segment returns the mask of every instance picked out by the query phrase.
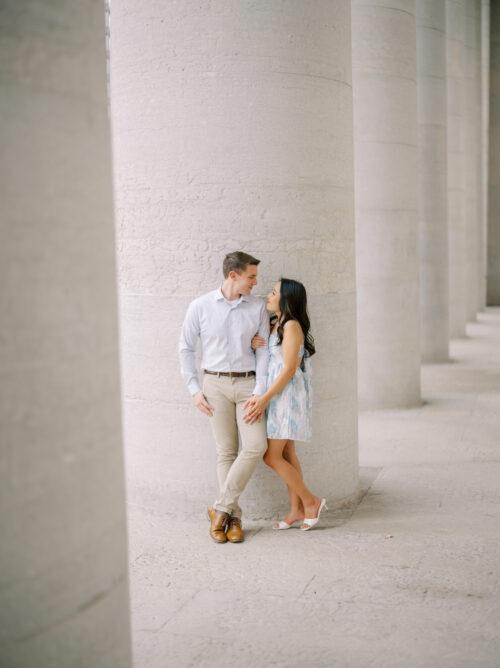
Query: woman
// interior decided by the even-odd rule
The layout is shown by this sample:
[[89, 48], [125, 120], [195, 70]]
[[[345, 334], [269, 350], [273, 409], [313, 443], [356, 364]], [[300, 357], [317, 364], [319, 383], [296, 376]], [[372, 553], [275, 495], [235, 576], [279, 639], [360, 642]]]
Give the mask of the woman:
[[[304, 483], [300, 464], [295, 451], [294, 440], [309, 441], [311, 436], [311, 417], [312, 399], [310, 379], [311, 374], [309, 358], [315, 353], [314, 341], [309, 331], [310, 325], [307, 309], [307, 299], [305, 287], [298, 281], [282, 278], [267, 297], [267, 310], [273, 313], [269, 343], [270, 357], [267, 390], [262, 396], [251, 399], [248, 403], [247, 420], [253, 420], [267, 411], [268, 448], [264, 458], [265, 463], [275, 470], [287, 485], [290, 502], [290, 510], [283, 520], [272, 526], [278, 530], [288, 529], [298, 523], [303, 531], [307, 531], [317, 524], [321, 512], [326, 506], [326, 501], [312, 493]], [[268, 343], [259, 337], [253, 337], [252, 347], [264, 346]]]

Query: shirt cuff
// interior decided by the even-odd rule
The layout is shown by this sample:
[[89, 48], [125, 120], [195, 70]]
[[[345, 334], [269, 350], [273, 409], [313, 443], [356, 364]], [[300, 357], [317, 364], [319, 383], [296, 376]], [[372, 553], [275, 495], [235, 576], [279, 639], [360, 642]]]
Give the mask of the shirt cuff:
[[192, 397], [196, 394], [201, 391], [201, 389], [197, 380], [193, 379], [188, 384], [188, 389]]
[[267, 389], [265, 384], [261, 382], [257, 382], [253, 391], [253, 394], [261, 396], [262, 395], [266, 392], [266, 388]]

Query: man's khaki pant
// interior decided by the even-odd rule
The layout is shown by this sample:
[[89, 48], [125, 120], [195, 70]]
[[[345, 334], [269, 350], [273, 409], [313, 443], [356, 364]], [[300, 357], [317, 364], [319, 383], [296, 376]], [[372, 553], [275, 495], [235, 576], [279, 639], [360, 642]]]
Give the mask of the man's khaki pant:
[[[204, 374], [203, 379], [203, 393], [214, 409], [214, 413], [210, 421], [217, 448], [217, 473], [220, 491], [220, 496], [213, 506], [217, 509], [236, 517], [241, 517], [241, 509], [239, 505], [239, 497], [244, 490], [257, 464], [267, 449], [267, 442], [265, 418], [252, 424], [245, 423], [243, 419], [245, 413], [244, 404], [251, 397], [255, 384], [255, 376], [235, 378]], [[241, 449], [238, 455], [238, 429], [240, 434]]]

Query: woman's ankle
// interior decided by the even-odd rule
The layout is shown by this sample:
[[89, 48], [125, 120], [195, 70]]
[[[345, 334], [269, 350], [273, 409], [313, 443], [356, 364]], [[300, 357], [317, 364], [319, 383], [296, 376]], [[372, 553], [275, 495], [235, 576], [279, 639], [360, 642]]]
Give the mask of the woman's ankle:
[[304, 513], [303, 509], [297, 508], [295, 509], [293, 509], [289, 510], [288, 515], [291, 515], [299, 517], [304, 515]]
[[286, 517], [293, 518], [301, 519], [305, 516], [304, 511], [299, 509], [300, 508], [296, 508], [294, 509], [290, 509], [286, 515]]
[[318, 505], [321, 501], [320, 497], [316, 497], [315, 495], [312, 495], [311, 500], [306, 503], [304, 501], [304, 509], [313, 507]]

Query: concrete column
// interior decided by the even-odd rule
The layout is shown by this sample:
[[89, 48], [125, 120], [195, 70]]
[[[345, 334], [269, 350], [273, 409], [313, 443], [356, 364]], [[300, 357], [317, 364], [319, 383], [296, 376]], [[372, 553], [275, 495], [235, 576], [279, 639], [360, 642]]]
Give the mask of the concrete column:
[[485, 241], [484, 218], [483, 185], [483, 131], [482, 126], [483, 122], [482, 113], [482, 0], [476, 0], [475, 8], [476, 12], [475, 22], [476, 50], [475, 72], [476, 76], [476, 131], [475, 148], [477, 179], [477, 190], [476, 253], [476, 290], [472, 298], [474, 313], [474, 317], [482, 307], [480, 298], [485, 280], [482, 263], [483, 259], [483, 246]]
[[13, 668], [36, 666], [52, 668], [130, 666], [125, 512], [121, 438], [114, 241], [103, 5], [89, 0], [2, 2], [0, 26], [0, 54], [3, 69], [0, 86], [0, 128], [2, 152], [0, 274], [0, 311], [3, 317], [0, 349], [2, 448], [0, 475], [0, 590], [0, 664]]
[[490, 0], [482, 0], [481, 7], [481, 145], [482, 149], [481, 160], [481, 182], [482, 216], [480, 224], [480, 242], [479, 255], [480, 277], [478, 296], [478, 310], [483, 310], [486, 305], [487, 246], [488, 194], [488, 154], [489, 132], [489, 92], [490, 32]]
[[449, 260], [449, 302], [450, 338], [465, 337], [467, 278], [466, 270], [465, 165], [465, 0], [446, 0], [447, 72], [447, 161]]
[[417, 158], [416, 33], [414, 2], [410, 0], [381, 5], [375, 0], [354, 0], [353, 5], [353, 76], [355, 163], [357, 275], [358, 289], [358, 331], [359, 395], [363, 408], [403, 407], [418, 404], [420, 393], [420, 341], [417, 190]]
[[[178, 336], [187, 305], [196, 296], [220, 286], [222, 258], [228, 251], [243, 249], [261, 259], [259, 293], [264, 295], [281, 274], [301, 279], [309, 290], [312, 324], [319, 354], [313, 359], [315, 393], [313, 442], [300, 450], [307, 482], [333, 500], [350, 497], [357, 490], [357, 424], [350, 2], [324, 0], [308, 3], [174, 1], [157, 5], [153, 14], [142, 1], [118, 0], [111, 5], [111, 80], [119, 230], [126, 438], [132, 493], [161, 501], [162, 507], [200, 514], [216, 495], [215, 448], [207, 419], [195, 410], [181, 379], [177, 355]], [[242, 499], [246, 516], [269, 517], [287, 503], [281, 481], [261, 464]]]
[[465, 24], [465, 157], [466, 201], [465, 211], [466, 217], [466, 319], [472, 321], [476, 319], [478, 303], [479, 269], [478, 261], [480, 244], [479, 242], [481, 213], [482, 209], [480, 196], [481, 140], [480, 72], [478, 55], [480, 51], [479, 38], [480, 14], [480, 2], [476, 0], [465, 0], [466, 19]]
[[448, 359], [449, 315], [447, 191], [447, 149], [446, 56], [446, 0], [416, 0], [417, 32], [418, 135], [418, 157], [420, 278], [421, 338], [422, 360], [426, 362], [440, 362]]
[[490, 60], [489, 127], [489, 146], [488, 203], [488, 232], [487, 249], [488, 253], [487, 278], [487, 305], [500, 305], [500, 6], [499, 2], [493, 2], [491, 6], [490, 27]]

